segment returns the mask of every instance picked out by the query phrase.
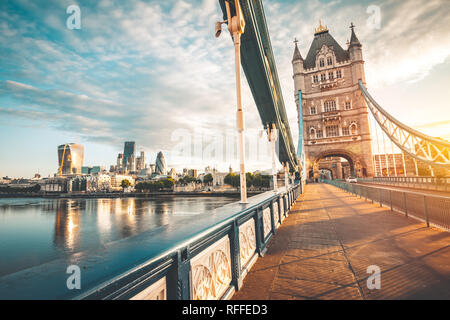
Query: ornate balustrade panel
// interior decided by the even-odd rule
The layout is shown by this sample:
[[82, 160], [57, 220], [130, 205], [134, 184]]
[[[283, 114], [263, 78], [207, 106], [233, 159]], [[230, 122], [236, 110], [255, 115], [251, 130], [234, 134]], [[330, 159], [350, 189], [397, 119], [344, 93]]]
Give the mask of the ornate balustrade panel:
[[263, 210], [263, 222], [264, 238], [268, 238], [267, 237], [272, 230], [271, 212], [270, 207], [267, 207], [267, 208]]
[[273, 208], [275, 223], [275, 228], [277, 228], [279, 227], [281, 223], [280, 222], [280, 216], [279, 212], [278, 203], [275, 201], [273, 204]]
[[228, 236], [225, 236], [194, 257], [191, 261], [191, 273], [190, 277], [191, 281], [191, 300], [219, 300], [229, 287], [232, 279], [231, 272], [230, 241]]
[[255, 234], [256, 227], [254, 219], [250, 219], [239, 227], [239, 233], [240, 255], [241, 269], [245, 268], [250, 260], [256, 252], [256, 232]]

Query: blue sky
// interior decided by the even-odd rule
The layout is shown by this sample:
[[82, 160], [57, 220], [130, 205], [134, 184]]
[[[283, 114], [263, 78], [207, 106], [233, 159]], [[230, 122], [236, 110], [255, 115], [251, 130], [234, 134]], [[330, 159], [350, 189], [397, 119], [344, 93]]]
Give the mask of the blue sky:
[[[0, 176], [31, 176], [38, 171], [44, 175], [53, 174], [57, 168], [56, 146], [70, 141], [85, 144], [85, 164], [110, 166], [123, 148], [123, 140], [136, 140], [139, 150], [145, 150], [153, 162], [158, 151], [168, 152], [175, 143], [172, 138], [174, 130], [181, 128], [191, 132], [200, 126], [208, 128], [220, 127], [224, 130], [233, 130], [235, 123], [234, 61], [232, 43], [227, 33], [218, 39], [214, 38], [214, 22], [222, 17], [216, 0], [184, 1], [180, 0], [158, 1], [64, 1], [58, 0], [36, 1], [15, 0], [0, 2]], [[297, 137], [297, 118], [294, 100], [291, 63], [294, 37], [299, 38], [301, 54], [305, 57], [319, 20], [328, 26], [330, 32], [343, 47], [350, 36], [349, 23], [355, 23], [357, 35], [363, 45], [367, 84], [370, 92], [386, 109], [403, 122], [435, 136], [450, 138], [450, 112], [448, 106], [450, 99], [450, 2], [445, 0], [369, 1], [297, 1], [265, 0], [264, 4], [279, 75], [293, 136]], [[247, 128], [260, 129], [260, 122], [255, 104], [244, 79], [244, 101]], [[81, 8], [81, 30], [71, 30], [66, 27], [67, 7], [75, 3]], [[381, 19], [379, 28], [370, 27], [367, 22], [371, 15], [367, 11], [370, 5], [380, 7]], [[197, 165], [200, 169], [209, 164], [225, 170], [231, 163], [208, 163], [199, 161]], [[271, 166], [267, 163], [249, 163], [249, 169]]]

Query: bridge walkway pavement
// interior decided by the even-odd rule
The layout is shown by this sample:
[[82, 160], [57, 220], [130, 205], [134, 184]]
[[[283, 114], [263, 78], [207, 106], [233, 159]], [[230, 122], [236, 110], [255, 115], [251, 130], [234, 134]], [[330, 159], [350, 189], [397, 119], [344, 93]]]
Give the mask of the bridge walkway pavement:
[[[269, 243], [265, 257], [260, 257], [244, 280], [242, 288], [232, 297], [236, 300], [253, 299], [257, 300], [278, 299], [412, 299], [450, 299], [450, 233], [433, 227], [427, 228], [425, 224], [366, 201], [333, 186], [324, 184], [306, 184], [305, 192], [291, 209], [289, 216], [280, 227]], [[367, 283], [372, 273], [367, 273], [367, 268], [373, 264], [381, 269], [381, 289], [369, 289]]]

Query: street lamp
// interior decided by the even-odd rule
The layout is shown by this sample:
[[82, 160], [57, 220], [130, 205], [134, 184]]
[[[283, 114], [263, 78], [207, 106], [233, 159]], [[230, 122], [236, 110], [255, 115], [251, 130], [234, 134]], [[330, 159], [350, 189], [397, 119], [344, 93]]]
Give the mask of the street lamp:
[[245, 149], [244, 132], [245, 128], [244, 123], [244, 115], [242, 107], [241, 89], [240, 52], [240, 41], [241, 35], [244, 31], [245, 27], [245, 23], [239, 2], [239, 0], [234, 0], [235, 13], [235, 15], [231, 17], [230, 1], [234, 1], [232, 0], [227, 0], [225, 1], [227, 16], [227, 20], [223, 22], [217, 22], [215, 36], [219, 37], [221, 33], [221, 23], [228, 22], [228, 29], [233, 38], [235, 47], [236, 84], [237, 100], [237, 127], [239, 135], [240, 165], [240, 187], [241, 199], [240, 203], [247, 203], [246, 175], [245, 168]]
[[222, 24], [227, 22], [227, 20], [223, 21], [220, 21], [216, 22], [215, 33], [215, 37], [217, 38], [221, 35], [222, 29]]
[[288, 178], [289, 172], [289, 166], [288, 162], [285, 162], [284, 168], [285, 170], [285, 185], [286, 191], [288, 190], [289, 182], [289, 176]]
[[276, 150], [277, 130], [275, 125], [273, 122], [272, 126], [269, 124], [267, 124], [267, 129], [268, 139], [271, 143], [272, 163], [272, 167], [273, 185], [273, 189], [276, 193], [278, 189], [277, 186], [277, 178], [276, 157]]

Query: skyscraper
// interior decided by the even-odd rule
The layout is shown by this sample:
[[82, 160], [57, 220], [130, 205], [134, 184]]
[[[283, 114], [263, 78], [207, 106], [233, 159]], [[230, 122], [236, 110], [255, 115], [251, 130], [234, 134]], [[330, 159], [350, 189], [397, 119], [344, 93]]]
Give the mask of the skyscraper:
[[123, 165], [124, 171], [134, 171], [133, 165], [133, 163], [135, 167], [136, 146], [136, 143], [133, 141], [126, 141], [124, 144]]
[[123, 154], [121, 153], [119, 153], [117, 159], [116, 170], [120, 172], [124, 171], [123, 170]]
[[136, 169], [137, 171], [141, 170], [145, 168], [145, 153], [146, 152], [142, 151], [140, 152], [140, 156], [136, 158]]
[[161, 175], [167, 175], [167, 168], [166, 164], [165, 159], [161, 151], [157, 154], [157, 156], [155, 166], [155, 170], [156, 174]]
[[58, 174], [61, 175], [82, 174], [82, 169], [84, 158], [84, 146], [80, 144], [70, 143], [58, 146], [57, 150], [58, 154]]

